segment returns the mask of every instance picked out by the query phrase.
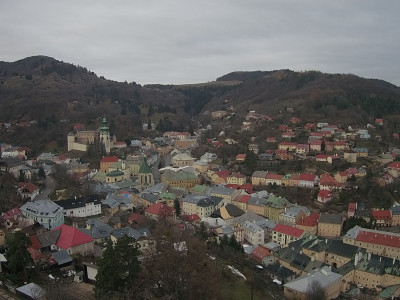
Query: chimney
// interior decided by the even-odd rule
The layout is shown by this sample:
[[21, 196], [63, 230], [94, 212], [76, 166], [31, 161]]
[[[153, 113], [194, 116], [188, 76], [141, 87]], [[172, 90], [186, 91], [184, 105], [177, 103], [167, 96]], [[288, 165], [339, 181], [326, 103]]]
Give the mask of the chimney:
[[395, 264], [396, 258], [393, 258], [393, 266]]

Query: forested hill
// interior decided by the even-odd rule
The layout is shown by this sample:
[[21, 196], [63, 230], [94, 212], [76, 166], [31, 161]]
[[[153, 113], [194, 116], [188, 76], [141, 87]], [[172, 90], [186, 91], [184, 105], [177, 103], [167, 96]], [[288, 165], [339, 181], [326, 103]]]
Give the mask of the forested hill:
[[99, 117], [106, 116], [110, 121], [112, 131], [117, 132], [119, 140], [143, 134], [141, 125], [150, 123], [160, 131], [173, 130], [188, 130], [193, 125], [190, 120], [195, 120], [199, 115], [207, 117], [206, 111], [234, 109], [238, 115], [243, 114], [250, 110], [255, 110], [261, 113], [276, 114], [288, 107], [293, 107], [299, 117], [307, 119], [327, 120], [340, 118], [354, 122], [364, 122], [372, 117], [400, 114], [400, 88], [382, 80], [368, 79], [346, 74], [325, 74], [317, 71], [297, 72], [287, 70], [244, 72], [233, 72], [207, 83], [180, 85], [156, 85], [142, 86], [133, 82], [118, 82], [106, 79], [85, 68], [43, 56], [34, 56], [14, 62], [0, 62], [0, 123], [11, 123], [32, 122], [36, 125], [22, 131], [17, 128], [17, 134], [1, 130], [0, 141], [17, 143], [22, 145], [32, 143], [39, 144], [47, 141], [56, 141], [60, 148], [65, 146], [65, 135], [75, 123], [84, 123], [89, 128], [96, 128], [99, 124]]

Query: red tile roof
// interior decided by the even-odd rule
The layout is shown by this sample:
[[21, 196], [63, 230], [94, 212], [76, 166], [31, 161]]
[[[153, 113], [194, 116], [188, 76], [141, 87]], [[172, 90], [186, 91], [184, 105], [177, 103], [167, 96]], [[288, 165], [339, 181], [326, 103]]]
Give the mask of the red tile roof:
[[390, 166], [387, 167], [394, 169], [400, 169], [400, 162], [394, 162], [388, 165]]
[[90, 236], [73, 227], [63, 224], [58, 227], [52, 230], [57, 230], [61, 229], [60, 237], [59, 238], [56, 244], [59, 247], [65, 250], [66, 250], [71, 247], [80, 245], [94, 241], [92, 240], [94, 239]]
[[243, 195], [239, 198], [238, 202], [247, 203], [248, 203], [248, 202], [251, 197], [250, 195]]
[[42, 248], [42, 247], [36, 235], [32, 235], [34, 236], [30, 236], [31, 244], [31, 248], [35, 250], [38, 250]]
[[272, 254], [270, 250], [260, 246], [258, 246], [252, 251], [251, 256], [251, 257], [255, 259], [259, 262], [261, 263], [265, 257], [273, 255]]
[[13, 208], [3, 214], [1, 217], [2, 220], [15, 220], [17, 216], [21, 215], [21, 210], [18, 208]]
[[35, 192], [38, 188], [37, 186], [32, 183], [28, 182], [19, 182], [18, 185], [19, 188], [25, 190], [25, 189], [30, 193], [31, 193]]
[[27, 248], [27, 249], [30, 254], [33, 261], [40, 259], [44, 259], [47, 257], [42, 254], [42, 253], [35, 249], [31, 247]]
[[166, 205], [162, 203], [155, 203], [148, 207], [145, 211], [148, 213], [160, 216], [172, 216], [173, 212], [173, 208]]
[[284, 175], [278, 174], [268, 173], [266, 177], [266, 179], [279, 180], [281, 180], [283, 176]]
[[101, 163], [110, 162], [118, 162], [118, 157], [114, 156], [106, 156], [108, 157], [103, 157], [101, 161], [100, 161]]
[[253, 188], [252, 184], [241, 184], [243, 185], [239, 186], [239, 189], [244, 189], [245, 190], [249, 189], [252, 190]]
[[358, 241], [363, 242], [380, 245], [393, 247], [400, 248], [400, 237], [394, 235], [386, 234], [375, 232], [364, 231], [360, 231], [355, 240]]
[[274, 231], [288, 235], [295, 237], [300, 238], [301, 236], [304, 232], [304, 230], [291, 226], [278, 223], [273, 230]]
[[331, 197], [331, 192], [328, 190], [320, 190], [318, 194], [318, 197], [325, 198]]
[[391, 220], [392, 216], [391, 215], [391, 210], [372, 210], [371, 213], [375, 220]]
[[355, 212], [356, 210], [357, 204], [355, 203], [349, 203], [348, 208], [348, 212]]
[[305, 226], [312, 227], [317, 226], [320, 215], [321, 214], [314, 213], [307, 216], [303, 218], [304, 219], [298, 221], [297, 224], [297, 225], [301, 226]]
[[132, 224], [134, 222], [138, 224], [142, 224], [144, 221], [145, 220], [143, 215], [138, 214], [134, 213], [132, 213], [129, 218], [128, 221], [128, 223]]
[[301, 174], [299, 180], [307, 181], [311, 181], [314, 182], [316, 178], [316, 175], [314, 174], [308, 174], [304, 173], [306, 174]]
[[239, 185], [235, 184], [226, 184], [225, 187], [228, 188], [238, 189], [239, 187]]
[[181, 215], [180, 217], [185, 220], [190, 222], [191, 221], [196, 221], [200, 220], [200, 217], [196, 214], [193, 214], [189, 215]]

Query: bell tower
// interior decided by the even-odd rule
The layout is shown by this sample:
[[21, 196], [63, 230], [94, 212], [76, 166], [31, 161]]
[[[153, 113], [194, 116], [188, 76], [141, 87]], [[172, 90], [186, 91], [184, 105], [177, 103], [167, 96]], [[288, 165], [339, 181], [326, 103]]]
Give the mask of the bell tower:
[[104, 117], [102, 122], [102, 126], [100, 128], [100, 139], [101, 143], [105, 146], [105, 150], [108, 155], [110, 153], [111, 145], [110, 134], [109, 130], [108, 123], [105, 117]]

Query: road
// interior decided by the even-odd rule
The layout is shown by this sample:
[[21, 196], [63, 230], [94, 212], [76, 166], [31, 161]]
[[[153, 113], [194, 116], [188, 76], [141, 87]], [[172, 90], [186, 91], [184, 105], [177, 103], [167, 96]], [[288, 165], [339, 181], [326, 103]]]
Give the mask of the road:
[[46, 179], [46, 187], [36, 196], [34, 200], [50, 200], [50, 195], [54, 192], [56, 187], [56, 183], [53, 177], [49, 176], [47, 176]]

